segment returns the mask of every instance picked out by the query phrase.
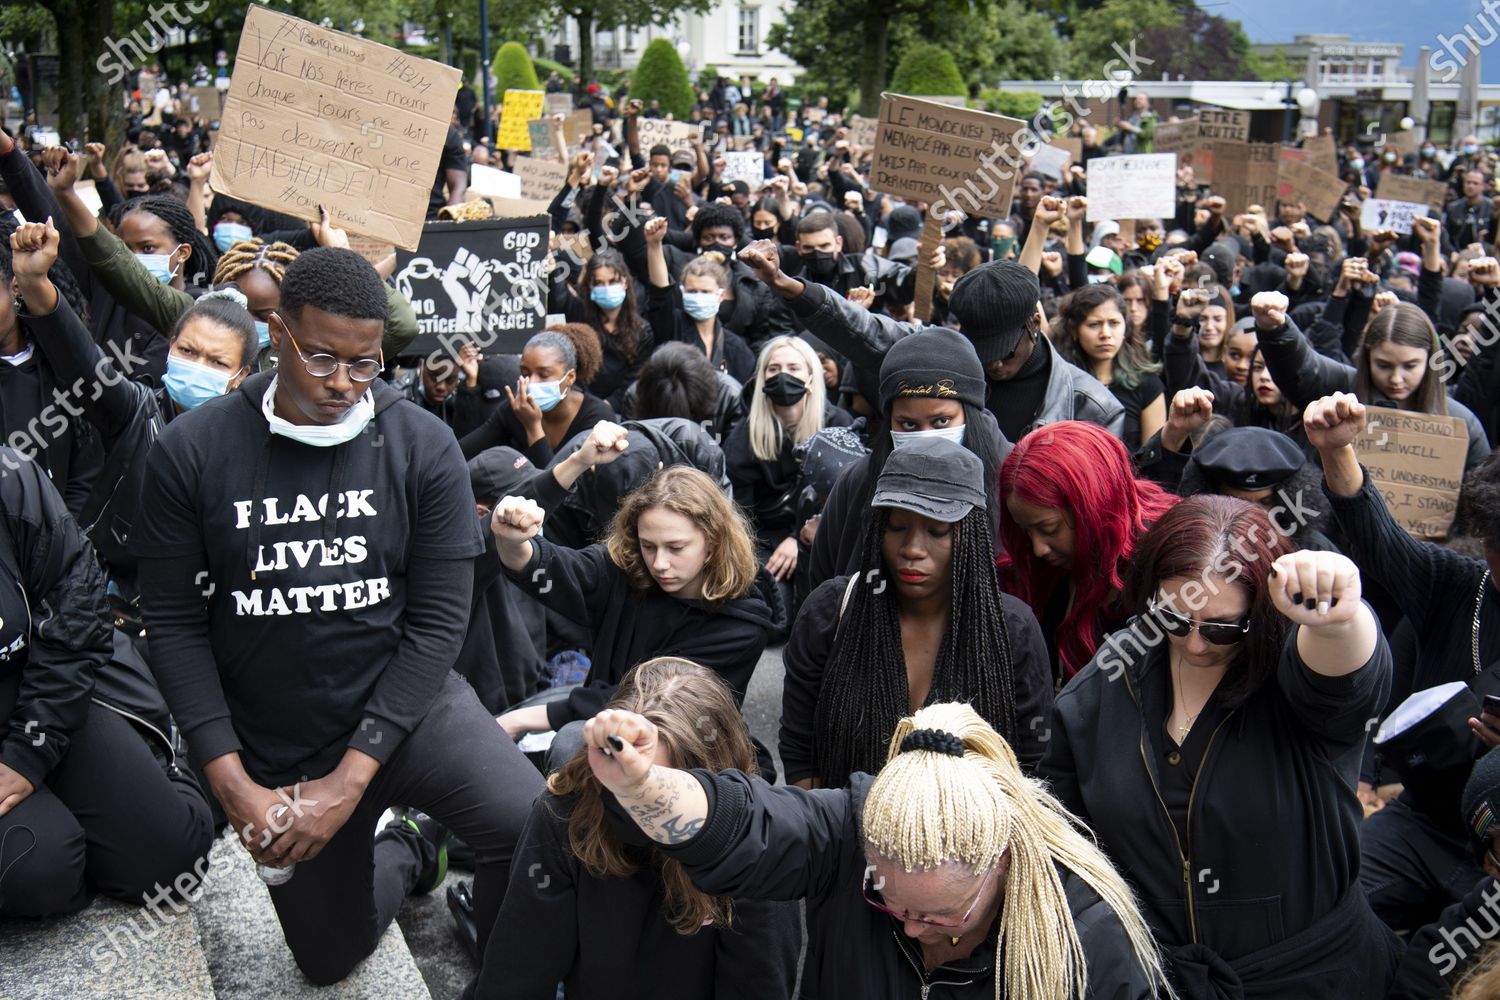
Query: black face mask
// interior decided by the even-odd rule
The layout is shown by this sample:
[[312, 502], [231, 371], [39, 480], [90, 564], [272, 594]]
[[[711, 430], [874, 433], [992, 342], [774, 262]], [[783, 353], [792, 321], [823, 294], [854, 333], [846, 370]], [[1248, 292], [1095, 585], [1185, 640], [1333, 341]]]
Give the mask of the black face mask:
[[765, 380], [762, 391], [775, 405], [790, 406], [794, 405], [806, 395], [809, 387], [802, 380], [787, 372], [781, 372]]
[[821, 283], [826, 283], [832, 280], [838, 273], [837, 259], [835, 254], [826, 252], [807, 252], [799, 254], [803, 267], [804, 274], [811, 280]]
[[777, 230], [774, 228], [755, 228], [751, 230], [753, 238], [757, 240], [771, 240], [776, 238]]
[[733, 259], [736, 249], [734, 242], [728, 242], [726, 243], [712, 243], [698, 246], [698, 255], [710, 252], [718, 252], [724, 255], [728, 259]]

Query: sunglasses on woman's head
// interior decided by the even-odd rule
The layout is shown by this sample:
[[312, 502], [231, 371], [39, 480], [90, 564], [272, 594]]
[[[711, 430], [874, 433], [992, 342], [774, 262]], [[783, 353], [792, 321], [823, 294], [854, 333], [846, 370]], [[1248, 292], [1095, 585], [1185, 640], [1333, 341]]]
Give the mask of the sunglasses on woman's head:
[[1245, 615], [1239, 622], [1198, 621], [1175, 611], [1153, 599], [1149, 605], [1149, 610], [1156, 615], [1166, 632], [1175, 637], [1187, 637], [1195, 627], [1206, 642], [1216, 645], [1232, 645], [1242, 641], [1249, 629], [1249, 614]]

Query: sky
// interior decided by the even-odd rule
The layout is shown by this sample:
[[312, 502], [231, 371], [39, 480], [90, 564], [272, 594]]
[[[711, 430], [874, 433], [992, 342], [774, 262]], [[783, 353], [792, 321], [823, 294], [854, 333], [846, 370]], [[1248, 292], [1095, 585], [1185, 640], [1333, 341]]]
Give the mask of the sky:
[[[1351, 35], [1355, 41], [1405, 44], [1402, 66], [1415, 66], [1418, 47], [1428, 44], [1435, 52], [1443, 47], [1438, 35], [1450, 36], [1464, 31], [1465, 25], [1472, 24], [1481, 42], [1500, 32], [1500, 5], [1493, 16], [1484, 14], [1481, 0], [1432, 0], [1428, 2], [1405, 0], [1320, 0], [1314, 4], [1303, 0], [1200, 0], [1200, 5], [1206, 12], [1241, 22], [1252, 42], [1291, 41], [1294, 35], [1319, 33]], [[1500, 44], [1491, 45], [1481, 53], [1481, 80], [1488, 84], [1500, 84]]]

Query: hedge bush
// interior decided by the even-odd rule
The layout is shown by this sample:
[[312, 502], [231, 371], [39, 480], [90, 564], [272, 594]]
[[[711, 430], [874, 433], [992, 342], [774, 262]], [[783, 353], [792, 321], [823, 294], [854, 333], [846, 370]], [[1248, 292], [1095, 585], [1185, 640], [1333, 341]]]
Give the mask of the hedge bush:
[[500, 47], [493, 64], [493, 70], [496, 77], [496, 95], [501, 98], [507, 90], [538, 90], [542, 89], [530, 56], [521, 44], [514, 42], [506, 42]]
[[631, 77], [630, 97], [641, 99], [648, 107], [652, 100], [658, 100], [663, 111], [670, 111], [677, 120], [687, 120], [695, 102], [695, 96], [686, 70], [674, 45], [666, 38], [656, 38], [649, 43]]
[[914, 96], [949, 96], [968, 95], [968, 90], [951, 54], [940, 46], [923, 43], [910, 46], [902, 56], [893, 75], [890, 86], [892, 92]]

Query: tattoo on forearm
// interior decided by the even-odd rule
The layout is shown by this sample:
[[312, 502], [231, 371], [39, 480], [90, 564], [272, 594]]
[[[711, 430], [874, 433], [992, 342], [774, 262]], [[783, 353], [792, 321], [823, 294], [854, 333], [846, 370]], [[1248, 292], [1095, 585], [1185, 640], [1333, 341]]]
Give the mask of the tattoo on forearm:
[[667, 778], [661, 768], [652, 768], [647, 787], [637, 799], [623, 803], [644, 832], [656, 842], [669, 845], [682, 843], [693, 838], [702, 828], [705, 821], [704, 816], [688, 817], [679, 805], [683, 793], [681, 785]]

